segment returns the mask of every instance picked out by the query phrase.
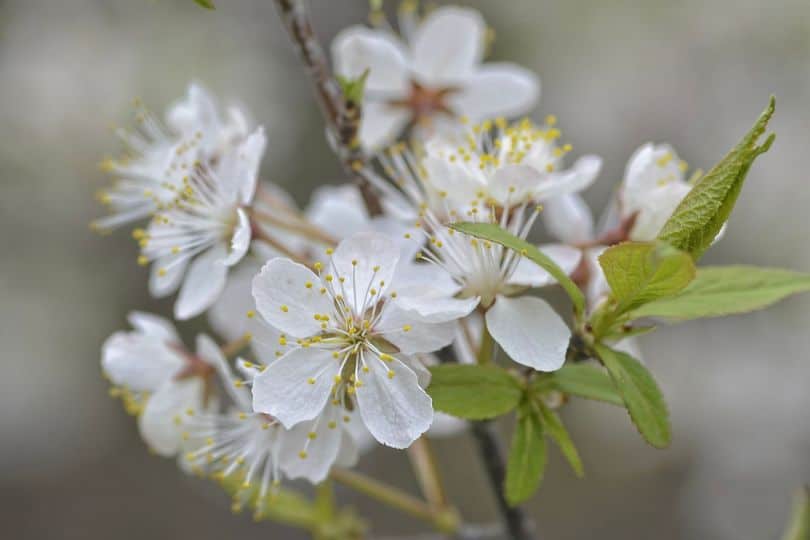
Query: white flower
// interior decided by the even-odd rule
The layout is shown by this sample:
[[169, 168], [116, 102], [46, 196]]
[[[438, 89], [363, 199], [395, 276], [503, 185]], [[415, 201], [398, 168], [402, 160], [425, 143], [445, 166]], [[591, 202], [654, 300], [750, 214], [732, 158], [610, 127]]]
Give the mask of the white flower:
[[421, 23], [417, 23], [413, 12], [405, 13], [400, 25], [404, 40], [389, 30], [353, 26], [340, 32], [332, 44], [332, 54], [336, 72], [347, 77], [359, 77], [366, 69], [370, 70], [366, 83], [360, 138], [366, 149], [376, 149], [393, 141], [409, 123], [423, 126], [464, 116], [476, 121], [501, 115], [514, 116], [528, 112], [537, 101], [540, 93], [539, 79], [530, 71], [510, 63], [482, 63], [485, 46], [486, 25], [479, 12], [466, 8], [447, 6], [432, 11]]
[[246, 209], [252, 201], [256, 189], [258, 169], [266, 142], [263, 130], [259, 128], [231, 152], [223, 155], [215, 168], [199, 167], [184, 178], [184, 187], [181, 195], [170, 208], [156, 215], [145, 232], [137, 228], [134, 234], [142, 248], [141, 264], [153, 263], [149, 284], [151, 293], [158, 297], [170, 295], [182, 284], [174, 309], [175, 318], [183, 320], [202, 313], [216, 301], [225, 286], [228, 268], [239, 262], [249, 248], [252, 234], [251, 225]]
[[688, 194], [692, 187], [683, 176], [688, 165], [678, 158], [674, 150], [667, 144], [657, 145], [647, 143], [639, 148], [629, 160], [620, 192], [621, 212], [623, 218], [636, 217], [629, 236], [631, 240], [646, 241], [654, 239], [684, 197]]
[[432, 403], [418, 379], [425, 370], [413, 359], [414, 354], [434, 351], [449, 344], [453, 337], [453, 320], [468, 314], [475, 302], [445, 298], [428, 283], [421, 282], [418, 288], [400, 282], [400, 248], [389, 237], [373, 233], [359, 233], [341, 242], [331, 255], [326, 267], [316, 264], [317, 274], [302, 265], [280, 258], [270, 260], [254, 280], [253, 291], [257, 309], [265, 321], [282, 333], [281, 343], [291, 349], [255, 378], [253, 390], [253, 410], [271, 415], [288, 428], [317, 417], [332, 405], [356, 411], [378, 442], [397, 448], [407, 447], [430, 426], [433, 416]]
[[[526, 238], [539, 212], [537, 202], [562, 194], [582, 189], [593, 180], [600, 167], [600, 160], [592, 156], [581, 158], [571, 170], [559, 171], [561, 158], [571, 147], [559, 147], [555, 144], [560, 132], [551, 126], [537, 128], [525, 121], [508, 128], [503, 121], [495, 121], [500, 132], [494, 139], [488, 136], [493, 123], [487, 121], [481, 126], [474, 126], [466, 137], [452, 143], [445, 138], [432, 138], [426, 144], [421, 159], [398, 146], [380, 158], [384, 168], [405, 195], [406, 201], [393, 204], [404, 207], [408, 201], [417, 213], [417, 220], [429, 238], [429, 248], [422, 256], [446, 270], [455, 280], [459, 297], [480, 301], [490, 333], [507, 354], [517, 362], [545, 372], [558, 369], [564, 361], [571, 332], [550, 306], [539, 298], [515, 295], [525, 288], [543, 286], [555, 282], [547, 272], [518, 254], [499, 245], [465, 236], [446, 227], [447, 222], [464, 220], [497, 224], [521, 238]], [[541, 247], [568, 273], [578, 266], [582, 253], [577, 249], [562, 245]]]
[[119, 178], [114, 185], [99, 193], [99, 199], [110, 208], [111, 214], [92, 223], [95, 229], [106, 230], [144, 219], [172, 205], [183, 186], [183, 179], [197, 162], [209, 164], [217, 160], [245, 138], [248, 134], [247, 123], [241, 111], [233, 106], [227, 109], [227, 119], [221, 119], [216, 102], [206, 90], [197, 84], [190, 84], [187, 96], [168, 109], [165, 126], [138, 103], [138, 130], [130, 133], [120, 128], [117, 133], [127, 146], [127, 156], [118, 160], [105, 160], [102, 167]]
[[153, 450], [162, 456], [174, 456], [184, 448], [184, 439], [189, 438], [184, 427], [193, 416], [215, 408], [217, 403], [213, 385], [216, 374], [226, 380], [231, 380], [226, 362], [218, 346], [206, 335], [198, 335], [196, 353], [192, 353], [184, 347], [171, 323], [162, 317], [133, 311], [128, 318], [135, 330], [128, 332], [117, 332], [108, 338], [102, 347], [102, 367], [105, 374], [115, 386], [114, 393], [123, 397], [130, 411], [138, 415], [138, 423], [142, 437]]

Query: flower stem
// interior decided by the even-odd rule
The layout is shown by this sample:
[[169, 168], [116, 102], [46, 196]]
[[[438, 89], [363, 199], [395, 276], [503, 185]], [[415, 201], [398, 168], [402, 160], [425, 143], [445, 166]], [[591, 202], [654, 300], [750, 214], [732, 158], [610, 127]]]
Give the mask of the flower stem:
[[275, 0], [276, 7], [287, 31], [309, 75], [315, 90], [316, 97], [331, 137], [330, 141], [343, 166], [345, 172], [353, 177], [360, 190], [369, 213], [373, 216], [382, 213], [381, 203], [369, 180], [370, 174], [358, 137], [361, 114], [361, 104], [346, 99], [337, 81], [331, 72], [323, 48], [314, 33], [307, 8], [303, 0]]
[[407, 450], [411, 463], [420, 485], [422, 492], [430, 505], [435, 508], [443, 509], [448, 507], [447, 498], [435, 458], [435, 454], [428, 438], [423, 435], [412, 444]]
[[381, 502], [397, 509], [411, 516], [431, 524], [439, 531], [449, 533], [455, 532], [459, 526], [459, 520], [457, 514], [451, 509], [435, 509], [423, 501], [392, 486], [387, 485], [374, 479], [350, 470], [333, 468], [331, 475], [332, 479]]
[[223, 344], [220, 348], [223, 355], [227, 358], [232, 358], [240, 352], [250, 343], [251, 337], [249, 334], [247, 334], [241, 337]]
[[485, 323], [482, 328], [481, 337], [477, 357], [477, 364], [482, 365], [488, 364], [492, 362], [495, 343]]

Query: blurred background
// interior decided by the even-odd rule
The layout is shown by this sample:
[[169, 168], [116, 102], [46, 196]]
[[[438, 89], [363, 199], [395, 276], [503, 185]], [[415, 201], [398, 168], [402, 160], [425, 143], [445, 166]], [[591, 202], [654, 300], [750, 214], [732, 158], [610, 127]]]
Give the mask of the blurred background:
[[[110, 128], [131, 123], [136, 96], [158, 113], [197, 79], [217, 94], [244, 102], [270, 138], [263, 175], [292, 191], [301, 204], [316, 184], [341, 181], [338, 165], [328, 151], [308, 86], [268, 0], [219, 0], [215, 13], [200, 9], [190, 0], [0, 0], [0, 468], [0, 536], [25, 539], [304, 538], [301, 533], [229, 514], [229, 500], [213, 486], [179, 473], [173, 462], [147, 455], [133, 422], [109, 396], [99, 370], [99, 347], [106, 336], [125, 325], [125, 314], [133, 308], [169, 313], [170, 303], [148, 299], [145, 270], [135, 265], [136, 247], [125, 231], [102, 239], [88, 230], [88, 223], [103, 212], [92, 196], [107, 180], [96, 163], [120, 149]], [[512, 60], [536, 70], [544, 81], [537, 119], [554, 112], [575, 154], [597, 153], [606, 159], [602, 176], [586, 197], [596, 210], [602, 208], [633, 150], [646, 140], [671, 142], [692, 167], [709, 168], [748, 129], [771, 93], [777, 95], [776, 144], [754, 167], [724, 240], [710, 251], [704, 263], [747, 263], [810, 270], [808, 151], [810, 147], [810, 4], [805, 0], [566, 0], [460, 1], [481, 9], [497, 34], [491, 58]], [[645, 358], [669, 399], [674, 431], [673, 447], [661, 452], [644, 445], [623, 411], [577, 401], [563, 412], [585, 461], [588, 477], [578, 481], [553, 450], [542, 490], [528, 505], [545, 539], [628, 538], [685, 539], [777, 539], [794, 489], [810, 479], [810, 294], [757, 314], [664, 328], [642, 340]], [[451, 496], [470, 521], [495, 520], [494, 507], [468, 437], [436, 441]], [[325, 43], [341, 28], [366, 19], [366, 0], [312, 0], [315, 25]], [[380, 449], [362, 458], [361, 469], [415, 491], [404, 455]], [[344, 494], [383, 534], [410, 535], [424, 529], [367, 500]]]

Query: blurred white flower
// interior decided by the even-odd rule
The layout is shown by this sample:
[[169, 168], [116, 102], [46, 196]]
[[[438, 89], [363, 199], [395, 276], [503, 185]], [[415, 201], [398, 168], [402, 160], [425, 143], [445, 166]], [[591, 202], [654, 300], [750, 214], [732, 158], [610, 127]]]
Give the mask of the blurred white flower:
[[251, 203], [256, 189], [259, 164], [264, 151], [266, 141], [263, 129], [259, 128], [231, 152], [224, 154], [214, 168], [200, 167], [186, 176], [181, 194], [171, 207], [155, 216], [146, 231], [138, 229], [134, 233], [142, 248], [141, 264], [153, 263], [149, 285], [153, 296], [162, 297], [171, 294], [182, 284], [174, 309], [175, 318], [182, 320], [200, 314], [214, 303], [224, 288], [229, 267], [238, 263], [248, 250], [252, 235], [252, 227], [246, 209]]
[[255, 380], [253, 390], [253, 410], [271, 415], [288, 428], [317, 417], [332, 406], [357, 410], [364, 424], [380, 443], [397, 448], [407, 447], [430, 427], [433, 417], [431, 401], [423, 389], [427, 372], [412, 355], [439, 350], [453, 339], [453, 321], [469, 313], [476, 302], [452, 299], [432, 288], [433, 284], [422, 282], [416, 287], [408, 284], [399, 246], [387, 236], [374, 233], [358, 233], [341, 242], [331, 255], [327, 265], [317, 264], [315, 273], [304, 266], [282, 258], [271, 259], [254, 280], [253, 289], [257, 309], [265, 321], [282, 333], [280, 344], [291, 347], [288, 352], [270, 364]]
[[[475, 126], [455, 140], [443, 136], [429, 139], [422, 150], [412, 153], [398, 145], [380, 159], [386, 172], [401, 189], [404, 197], [388, 192], [390, 206], [404, 208], [410, 206], [412, 213], [430, 241], [422, 257], [444, 269], [455, 279], [457, 296], [475, 300], [485, 310], [487, 327], [495, 340], [514, 361], [539, 370], [552, 371], [562, 366], [570, 337], [569, 329], [549, 305], [538, 297], [514, 296], [525, 288], [551, 284], [555, 282], [546, 271], [512, 251], [456, 232], [446, 226], [448, 222], [465, 220], [498, 224], [520, 238], [526, 238], [540, 210], [537, 203], [560, 194], [582, 190], [594, 179], [601, 165], [599, 158], [588, 156], [581, 158], [571, 170], [557, 171], [562, 157], [571, 147], [557, 147], [559, 131], [550, 124], [540, 129], [525, 121], [510, 127], [498, 120]], [[541, 247], [565, 272], [572, 272], [580, 262], [581, 250], [563, 245]], [[490, 136], [493, 124], [497, 127], [496, 136]]]
[[122, 397], [130, 413], [138, 414], [138, 423], [143, 440], [157, 453], [164, 456], [178, 455], [190, 438], [186, 430], [188, 421], [196, 415], [216, 408], [217, 401], [213, 386], [217, 375], [228, 382], [233, 378], [221, 350], [211, 338], [202, 334], [198, 336], [196, 352], [187, 351], [170, 322], [158, 316], [133, 311], [128, 318], [135, 330], [117, 332], [108, 338], [102, 347], [102, 370], [114, 385], [113, 393]]
[[515, 116], [528, 112], [539, 99], [540, 85], [538, 77], [526, 69], [511, 63], [482, 63], [485, 47], [486, 25], [480, 13], [474, 9], [446, 6], [434, 10], [421, 22], [416, 21], [414, 11], [404, 12], [400, 24], [402, 39], [389, 29], [371, 29], [361, 26], [352, 26], [339, 33], [332, 43], [332, 54], [336, 72], [347, 77], [358, 77], [368, 69], [360, 135], [363, 145], [368, 149], [376, 149], [393, 142], [408, 124], [429, 129], [437, 124], [466, 116], [475, 122], [500, 115]]
[[188, 87], [187, 96], [169, 108], [165, 116], [166, 127], [138, 102], [138, 129], [132, 133], [119, 128], [116, 132], [126, 145], [127, 154], [119, 160], [107, 159], [102, 164], [103, 168], [118, 178], [111, 187], [100, 192], [99, 199], [110, 208], [111, 214], [92, 223], [95, 228], [103, 231], [148, 218], [156, 212], [170, 207], [183, 189], [183, 179], [198, 163], [211, 165], [247, 137], [248, 127], [243, 113], [235, 107], [228, 107], [226, 120], [221, 118], [216, 101], [206, 90], [194, 82]]

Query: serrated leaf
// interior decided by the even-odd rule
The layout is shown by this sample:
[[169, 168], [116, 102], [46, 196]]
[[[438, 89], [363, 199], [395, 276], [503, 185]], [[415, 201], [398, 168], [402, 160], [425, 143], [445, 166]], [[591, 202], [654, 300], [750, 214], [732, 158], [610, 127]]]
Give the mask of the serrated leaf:
[[622, 398], [632, 420], [645, 440], [650, 444], [658, 448], [666, 447], [670, 443], [671, 435], [667, 408], [659, 388], [652, 376], [644, 366], [630, 355], [623, 352], [614, 350], [601, 344], [596, 344], [594, 348], [607, 369], [614, 382], [615, 386]]
[[810, 540], [810, 489], [806, 485], [795, 494], [791, 515], [781, 540]]
[[611, 298], [617, 302], [614, 312], [622, 313], [656, 299], [673, 295], [685, 288], [694, 277], [696, 272], [693, 261], [688, 254], [662, 242], [625, 242], [605, 250], [598, 259], [611, 289]]
[[535, 246], [515, 236], [494, 224], [484, 223], [461, 222], [452, 224], [449, 226], [460, 232], [497, 243], [515, 251], [531, 260], [549, 273], [563, 288], [571, 299], [576, 313], [581, 315], [584, 311], [585, 299], [580, 289], [558, 265]]
[[765, 131], [775, 108], [775, 99], [771, 97], [770, 102], [753, 127], [733, 149], [703, 177], [699, 180], [675, 210], [660, 232], [658, 238], [688, 253], [697, 260], [711, 244], [728, 218], [735, 204], [747, 174], [756, 157], [765, 152], [770, 148], [775, 136], [771, 134], [762, 145], [757, 146], [757, 141]]
[[215, 6], [212, 0], [194, 0], [196, 4], [197, 4], [202, 7], [207, 9], [214, 10]]
[[698, 268], [696, 279], [678, 295], [649, 303], [632, 311], [630, 318], [657, 317], [675, 320], [687, 320], [706, 317], [714, 317], [748, 312], [769, 306], [786, 297], [796, 293], [810, 291], [810, 274], [779, 269], [763, 268], [751, 266], [723, 266]]
[[624, 401], [616, 389], [609, 375], [601, 367], [587, 364], [566, 364], [560, 369], [548, 375], [548, 382], [554, 388], [564, 393], [588, 399], [601, 401], [620, 406], [624, 406]]
[[537, 400], [536, 404], [539, 410], [545, 432], [549, 436], [554, 440], [575, 473], [580, 478], [584, 476], [584, 468], [578, 452], [568, 432], [564, 426], [558, 414], [552, 410], [539, 400]]
[[492, 365], [485, 366], [473, 365], [446, 364], [431, 367], [432, 379], [427, 391], [433, 400], [434, 409], [461, 418], [476, 420], [490, 419], [510, 412], [519, 404], [523, 391], [517, 380], [502, 368]]
[[543, 433], [543, 427], [538, 417], [527, 407], [523, 407], [517, 421], [512, 439], [508, 458], [504, 492], [506, 500], [511, 506], [515, 506], [531, 497], [541, 483], [547, 459], [546, 445]]

